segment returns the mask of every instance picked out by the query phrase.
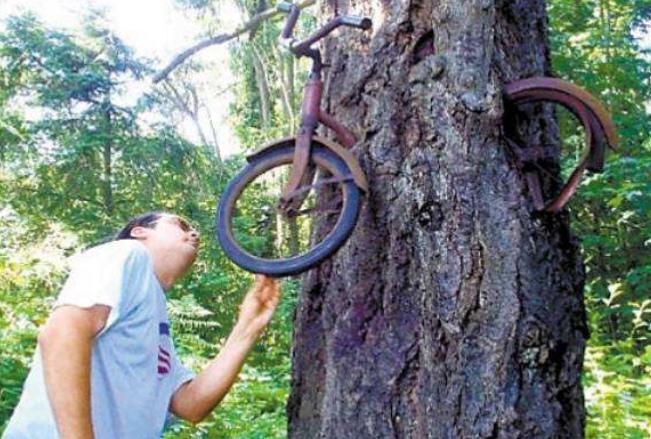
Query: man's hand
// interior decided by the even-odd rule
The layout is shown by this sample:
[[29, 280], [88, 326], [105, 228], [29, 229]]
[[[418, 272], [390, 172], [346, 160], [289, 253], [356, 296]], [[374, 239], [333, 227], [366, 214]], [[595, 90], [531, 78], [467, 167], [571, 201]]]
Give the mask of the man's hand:
[[247, 355], [254, 346], [259, 335], [266, 327], [272, 318], [280, 299], [280, 288], [277, 280], [263, 275], [256, 275], [254, 284], [245, 297], [240, 307], [240, 312], [238, 321], [218, 356], [195, 378], [179, 388], [173, 397], [171, 405], [172, 411], [181, 417], [194, 423], [201, 422], [224, 397], [234, 383]]
[[275, 279], [264, 275], [256, 274], [253, 286], [246, 295], [240, 307], [240, 312], [238, 321], [238, 325], [242, 325], [259, 334], [266, 328], [274, 314], [280, 299], [280, 289], [279, 282]]

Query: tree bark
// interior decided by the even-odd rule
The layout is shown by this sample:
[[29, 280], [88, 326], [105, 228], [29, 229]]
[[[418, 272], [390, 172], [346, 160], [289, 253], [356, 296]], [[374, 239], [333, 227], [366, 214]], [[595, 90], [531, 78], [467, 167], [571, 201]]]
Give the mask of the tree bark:
[[[325, 104], [336, 117], [356, 131], [363, 140], [354, 147], [372, 187], [352, 238], [333, 258], [306, 274], [295, 322], [292, 387], [288, 407], [290, 439], [479, 438], [583, 438], [585, 411], [580, 380], [587, 329], [583, 298], [583, 267], [577, 242], [570, 234], [568, 214], [535, 214], [523, 181], [507, 153], [502, 132], [502, 84], [518, 79], [550, 73], [545, 5], [544, 0], [400, 0], [372, 1], [343, 0], [319, 2], [322, 18], [338, 13], [365, 15], [374, 19], [373, 35], [347, 31], [327, 42], [325, 61], [331, 63]], [[558, 136], [552, 111], [537, 108], [522, 130], [529, 138], [550, 141]]]

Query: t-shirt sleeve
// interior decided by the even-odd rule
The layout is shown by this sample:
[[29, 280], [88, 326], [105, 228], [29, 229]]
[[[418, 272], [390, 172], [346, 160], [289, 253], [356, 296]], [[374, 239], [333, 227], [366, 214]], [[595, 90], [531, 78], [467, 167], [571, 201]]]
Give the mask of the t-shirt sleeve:
[[139, 243], [129, 240], [113, 242], [91, 249], [80, 255], [75, 259], [69, 276], [55, 304], [55, 308], [64, 305], [73, 305], [84, 308], [88, 308], [97, 305], [105, 305], [111, 308], [106, 325], [100, 334], [108, 330], [121, 315], [125, 313], [128, 305], [127, 286], [139, 283], [137, 277], [143, 273], [142, 265], [148, 263], [146, 251]]
[[196, 375], [193, 371], [184, 366], [179, 360], [175, 354], [175, 360], [173, 382], [173, 394], [184, 384], [189, 381], [193, 379]]
[[[172, 397], [181, 386], [187, 382], [195, 378], [196, 374], [191, 370], [186, 367], [181, 363], [176, 355], [174, 357], [174, 364], [173, 389]], [[170, 409], [168, 411], [165, 422], [165, 430], [169, 429], [177, 423], [179, 419]], [[171, 400], [170, 405], [171, 407]]]

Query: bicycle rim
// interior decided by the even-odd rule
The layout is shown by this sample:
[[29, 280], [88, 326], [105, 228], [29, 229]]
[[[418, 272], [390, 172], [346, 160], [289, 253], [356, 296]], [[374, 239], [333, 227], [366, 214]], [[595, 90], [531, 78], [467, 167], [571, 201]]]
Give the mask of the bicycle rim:
[[220, 218], [218, 222], [218, 235], [225, 251], [232, 260], [247, 270], [280, 275], [295, 274], [315, 265], [333, 253], [345, 240], [354, 226], [359, 200], [359, 192], [352, 180], [352, 176], [343, 162], [327, 150], [317, 147], [313, 149], [309, 168], [314, 174], [313, 181], [298, 188], [294, 195], [302, 200], [301, 205], [288, 210], [279, 207], [280, 195], [291, 173], [294, 148], [290, 145], [265, 155], [249, 164], [233, 181], [225, 193], [226, 200], [220, 204]]

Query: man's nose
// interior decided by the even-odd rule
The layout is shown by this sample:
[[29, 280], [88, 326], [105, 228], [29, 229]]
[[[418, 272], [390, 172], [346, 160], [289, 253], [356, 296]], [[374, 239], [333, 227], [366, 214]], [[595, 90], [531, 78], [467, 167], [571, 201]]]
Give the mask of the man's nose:
[[190, 231], [190, 237], [194, 239], [198, 239], [199, 237], [199, 232], [195, 230], [191, 230], [193, 231]]

